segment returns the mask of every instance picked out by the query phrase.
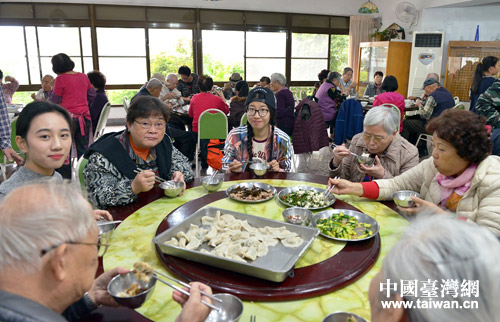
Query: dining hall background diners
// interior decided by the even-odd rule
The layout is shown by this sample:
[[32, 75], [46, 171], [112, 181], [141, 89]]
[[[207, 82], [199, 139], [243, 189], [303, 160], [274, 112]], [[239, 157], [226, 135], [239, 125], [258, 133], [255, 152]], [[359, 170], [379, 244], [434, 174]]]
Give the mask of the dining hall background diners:
[[[198, 77], [198, 87], [201, 92], [193, 96], [190, 101], [189, 114], [190, 118], [192, 118], [192, 138], [196, 143], [198, 140], [198, 123], [200, 115], [205, 111], [209, 109], [217, 109], [221, 111], [226, 115], [229, 113], [229, 107], [226, 103], [222, 89], [218, 88], [213, 92], [214, 88], [213, 79], [209, 76], [203, 75]], [[202, 169], [208, 169], [207, 156], [207, 148], [209, 141], [208, 139], [202, 139], [200, 142], [201, 166]]]
[[402, 190], [411, 190], [419, 193], [422, 198], [412, 197], [416, 204], [417, 208], [404, 208], [404, 212], [412, 214], [427, 209], [433, 212], [445, 214], [453, 218], [461, 217], [466, 220], [488, 228], [496, 235], [500, 237], [500, 205], [498, 201], [500, 197], [500, 157], [491, 155], [491, 142], [485, 127], [483, 118], [469, 111], [454, 109], [444, 111], [440, 116], [430, 121], [426, 128], [433, 136], [433, 147], [432, 156], [400, 175], [391, 179], [376, 180], [368, 183], [355, 183], [342, 179], [329, 179], [329, 184], [334, 185], [333, 192], [339, 194], [352, 194], [372, 199], [385, 200], [392, 198], [393, 193]]
[[1, 69], [0, 72], [0, 87], [3, 92], [4, 98], [5, 99], [7, 104], [12, 104], [12, 98], [14, 94], [18, 89], [20, 85], [18, 81], [12, 76], [9, 75], [4, 78], [4, 74]]
[[71, 178], [71, 171], [70, 158], [78, 158], [83, 155], [93, 141], [91, 122], [91, 117], [89, 109], [89, 105], [94, 99], [96, 95], [96, 91], [85, 74], [73, 71], [75, 64], [68, 55], [61, 53], [53, 56], [51, 60], [52, 66], [52, 70], [58, 75], [55, 80], [53, 91], [49, 99], [52, 103], [59, 104], [67, 110], [73, 118], [72, 135], [73, 146], [68, 159], [62, 167], [58, 171], [66, 178]]
[[[328, 165], [330, 172], [330, 177], [340, 176], [341, 178], [356, 182], [370, 181], [374, 179], [391, 178], [399, 175], [413, 168], [419, 163], [418, 152], [417, 148], [401, 136], [398, 131], [398, 126], [400, 122], [400, 113], [393, 108], [384, 106], [377, 106], [369, 110], [365, 116], [363, 123], [363, 132], [355, 135], [352, 140], [348, 149], [345, 145], [333, 147], [333, 156]], [[375, 159], [374, 165], [361, 164], [357, 159], [364, 153], [369, 153], [370, 157]]]
[[225, 154], [222, 162], [228, 164], [227, 171], [234, 172], [238, 172], [247, 171], [250, 162], [257, 158], [268, 164], [271, 171], [291, 171], [291, 167], [293, 154], [293, 147], [287, 134], [282, 131], [275, 125], [276, 119], [276, 100], [271, 90], [263, 87], [257, 87], [249, 92], [246, 102], [248, 120], [247, 124], [233, 129], [227, 136], [224, 150]]
[[[155, 183], [155, 176], [168, 180], [187, 182], [192, 181], [194, 177], [190, 161], [174, 147], [169, 136], [164, 134], [169, 117], [169, 112], [164, 104], [157, 98], [149, 96], [144, 96], [134, 99], [127, 113], [127, 126], [124, 131], [108, 133], [97, 141], [90, 147], [85, 156], [89, 161], [83, 172], [89, 200], [95, 207], [102, 208], [119, 205], [125, 205], [137, 200], [138, 194], [151, 190]], [[140, 173], [136, 174], [137, 169]]]

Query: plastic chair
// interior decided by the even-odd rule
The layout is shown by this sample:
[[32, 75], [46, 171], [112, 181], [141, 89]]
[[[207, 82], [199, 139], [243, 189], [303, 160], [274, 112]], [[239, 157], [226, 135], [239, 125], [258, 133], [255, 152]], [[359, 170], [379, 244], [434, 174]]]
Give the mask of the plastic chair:
[[[393, 104], [389, 103], [385, 103], [381, 105], [387, 107], [391, 108], [397, 112], [400, 116], [401, 119], [401, 112], [398, 107]], [[399, 133], [400, 130], [400, 124], [398, 124], [398, 128], [397, 129]], [[404, 115], [403, 116], [404, 118]]]
[[460, 100], [458, 96], [456, 96], [454, 97], [455, 105], [458, 105], [460, 102]]
[[228, 124], [226, 115], [221, 111], [217, 109], [208, 109], [202, 113], [199, 117], [198, 122], [198, 139], [195, 152], [196, 176], [200, 177], [198, 156], [200, 149], [200, 139], [226, 139], [228, 131]]
[[127, 114], [128, 112], [128, 110], [130, 105], [130, 101], [127, 97], [123, 97], [123, 105], [126, 112]]
[[84, 194], [86, 194], [86, 188], [84, 179], [83, 175], [83, 171], [87, 165], [88, 163], [88, 159], [87, 159], [82, 156], [78, 159], [78, 160], [73, 170], [74, 172], [74, 177], [71, 179], [77, 180], [79, 181], [81, 189]]
[[[16, 142], [16, 129], [17, 117], [16, 117], [12, 119], [11, 124], [11, 145], [12, 149], [22, 156], [24, 158], [25, 158], [24, 153], [21, 152]], [[6, 164], [15, 162], [16, 161], [9, 162], [2, 151], [0, 149], [0, 159], [2, 163], [2, 164]]]
[[248, 120], [248, 116], [247, 113], [244, 113], [241, 118], [240, 125], [240, 126], [245, 125], [246, 125]]
[[94, 138], [94, 140], [96, 140], [101, 136], [105, 133], [104, 132], [110, 112], [111, 104], [110, 102], [107, 102], [104, 106], [101, 112], [96, 128]]
[[418, 147], [421, 140], [425, 142], [426, 142], [427, 151], [432, 151], [432, 146], [433, 136], [429, 134], [421, 133], [423, 134], [420, 134], [415, 145], [417, 147]]

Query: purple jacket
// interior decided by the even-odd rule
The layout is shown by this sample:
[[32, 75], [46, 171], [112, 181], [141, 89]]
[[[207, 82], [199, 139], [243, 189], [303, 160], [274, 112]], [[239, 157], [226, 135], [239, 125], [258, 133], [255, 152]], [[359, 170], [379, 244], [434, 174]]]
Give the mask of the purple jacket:
[[294, 123], [294, 113], [295, 103], [294, 99], [293, 94], [288, 88], [284, 87], [276, 93], [277, 113], [276, 118], [277, 126], [291, 137], [293, 129]]
[[324, 118], [325, 122], [330, 121], [334, 119], [337, 112], [336, 106], [336, 102], [329, 97], [328, 92], [329, 89], [335, 86], [334, 84], [325, 81], [320, 87], [315, 96], [318, 98], [318, 104], [320, 108]]

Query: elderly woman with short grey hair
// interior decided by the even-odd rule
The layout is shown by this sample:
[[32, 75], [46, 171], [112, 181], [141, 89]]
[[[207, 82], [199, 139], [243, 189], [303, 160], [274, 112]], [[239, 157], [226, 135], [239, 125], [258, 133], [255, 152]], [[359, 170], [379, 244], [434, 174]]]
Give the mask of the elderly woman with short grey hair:
[[[329, 163], [330, 175], [332, 177], [339, 176], [344, 179], [354, 182], [370, 181], [374, 179], [391, 178], [397, 176], [415, 166], [419, 163], [417, 148], [410, 143], [399, 134], [400, 117], [399, 109], [383, 106], [378, 106], [371, 109], [366, 115], [363, 124], [364, 129], [362, 133], [355, 135], [352, 140], [349, 149], [344, 145], [335, 147], [333, 151], [333, 157]], [[359, 155], [363, 153], [375, 154], [375, 164], [370, 167], [357, 163], [357, 159], [352, 153]]]
[[[500, 245], [496, 237], [487, 229], [458, 220], [454, 220], [441, 216], [424, 217], [414, 221], [396, 245], [392, 247], [385, 259], [381, 270], [372, 280], [369, 290], [369, 296], [372, 322], [397, 322], [401, 321], [416, 322], [463, 321], [497, 321], [500, 314], [498, 281], [500, 280], [500, 267], [494, 254], [500, 253]], [[430, 287], [429, 292], [425, 292], [426, 285]], [[396, 305], [382, 306], [390, 302]], [[444, 304], [441, 308], [432, 304]], [[435, 290], [436, 297], [430, 297]], [[409, 288], [401, 289], [406, 284]]]
[[283, 74], [277, 73], [272, 73], [271, 78], [270, 89], [274, 92], [276, 99], [276, 124], [278, 128], [285, 132], [288, 136], [292, 137], [294, 122], [295, 118], [294, 114], [295, 108], [295, 101], [292, 93], [286, 86], [286, 78]]
[[327, 76], [326, 80], [321, 85], [316, 94], [316, 96], [318, 99], [318, 104], [322, 112], [326, 125], [330, 129], [331, 137], [333, 139], [333, 131], [335, 124], [336, 116], [338, 109], [347, 96], [343, 95], [339, 87], [340, 85], [340, 80], [342, 76], [339, 72], [331, 71]]

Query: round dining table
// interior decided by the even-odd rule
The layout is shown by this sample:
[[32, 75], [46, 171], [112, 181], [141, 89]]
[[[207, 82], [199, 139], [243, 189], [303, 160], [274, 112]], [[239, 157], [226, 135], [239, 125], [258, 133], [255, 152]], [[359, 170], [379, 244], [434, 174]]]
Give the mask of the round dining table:
[[[185, 281], [199, 280], [212, 286], [215, 293], [228, 291], [243, 298], [244, 310], [240, 321], [248, 321], [251, 315], [255, 315], [258, 321], [320, 321], [330, 313], [338, 311], [349, 311], [370, 320], [370, 310], [368, 298], [368, 290], [371, 279], [380, 269], [387, 252], [398, 241], [409, 221], [397, 213], [393, 202], [380, 202], [352, 196], [338, 196], [332, 208], [357, 210], [374, 218], [380, 226], [379, 234], [368, 241], [356, 242], [340, 242], [318, 236], [294, 266], [294, 275], [281, 283], [271, 282], [230, 272], [224, 270], [162, 254], [152, 241], [156, 235], [178, 223], [199, 209], [208, 206], [284, 221], [281, 214], [285, 207], [275, 199], [260, 203], [243, 203], [227, 198], [224, 191], [233, 184], [250, 181], [263, 182], [280, 189], [299, 185], [326, 188], [327, 177], [312, 174], [294, 173], [269, 173], [259, 179], [249, 172], [238, 174], [225, 174], [225, 182], [217, 192], [209, 193], [203, 188], [198, 178], [188, 184], [184, 194], [176, 198], [167, 198], [159, 188], [140, 194], [137, 201], [129, 205], [109, 208], [115, 220], [124, 220], [113, 232], [108, 250], [102, 259], [99, 273], [117, 266], [131, 268], [135, 261], [149, 262], [156, 270]], [[136, 311], [126, 308], [113, 308], [101, 307], [81, 321], [173, 321], [182, 309], [172, 298], [172, 289], [165, 285], [157, 283], [153, 295]]]

